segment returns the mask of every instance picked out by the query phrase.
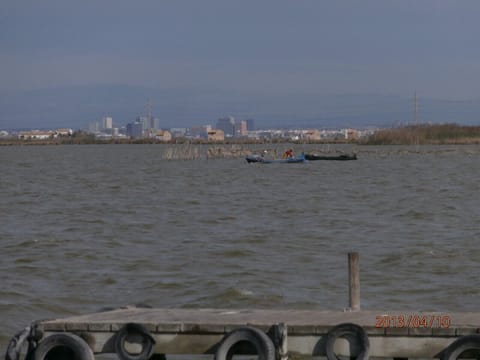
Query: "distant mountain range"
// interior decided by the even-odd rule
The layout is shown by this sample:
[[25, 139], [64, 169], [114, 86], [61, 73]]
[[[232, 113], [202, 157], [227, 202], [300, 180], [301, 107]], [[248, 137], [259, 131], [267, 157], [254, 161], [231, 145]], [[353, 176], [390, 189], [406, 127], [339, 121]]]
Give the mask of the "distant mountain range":
[[[290, 93], [286, 90], [274, 93], [260, 93], [253, 90], [240, 92], [219, 90], [187, 89], [159, 89], [126, 85], [92, 85], [14, 92], [0, 94], [0, 129], [39, 128], [51, 128], [68, 127], [76, 129], [85, 129], [90, 122], [100, 121], [104, 115], [112, 116], [116, 126], [123, 126], [141, 116], [146, 114], [147, 101], [150, 100], [153, 116], [160, 119], [160, 125], [165, 128], [178, 127], [187, 127], [210, 124], [215, 125], [217, 118], [230, 115], [240, 119], [254, 119], [257, 128], [298, 128], [389, 127], [413, 122], [414, 116], [413, 94], [409, 97], [387, 94], [339, 94], [326, 95], [306, 93]], [[417, 117], [418, 122], [444, 123], [448, 122], [467, 125], [480, 125], [480, 99], [465, 101], [434, 99], [419, 97]]]

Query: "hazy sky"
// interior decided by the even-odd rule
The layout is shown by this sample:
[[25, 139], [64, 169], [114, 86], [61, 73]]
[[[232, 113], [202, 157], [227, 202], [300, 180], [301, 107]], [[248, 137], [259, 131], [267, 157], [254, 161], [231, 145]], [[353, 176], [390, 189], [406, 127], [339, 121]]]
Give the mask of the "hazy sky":
[[448, 99], [480, 99], [480, 0], [243, 0], [239, 1], [219, 0], [0, 0], [0, 94], [10, 94], [16, 91], [80, 85], [115, 84], [142, 86], [163, 89], [191, 89], [197, 91], [234, 91], [258, 93], [365, 94], [397, 94], [410, 97], [414, 90], [426, 97]]

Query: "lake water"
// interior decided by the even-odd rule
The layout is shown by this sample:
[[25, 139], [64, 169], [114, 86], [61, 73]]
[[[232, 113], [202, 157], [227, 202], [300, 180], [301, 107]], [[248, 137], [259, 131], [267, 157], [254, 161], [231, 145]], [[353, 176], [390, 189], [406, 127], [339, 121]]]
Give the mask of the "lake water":
[[[103, 308], [142, 303], [157, 307], [182, 307], [342, 309], [348, 306], [347, 252], [355, 251], [360, 253], [362, 308], [419, 311], [480, 311], [480, 146], [391, 147], [329, 146], [329, 150], [357, 151], [358, 161], [318, 161], [305, 164], [247, 164], [243, 158], [163, 161], [166, 145], [88, 145], [82, 146], [32, 146], [0, 148], [0, 320], [0, 348], [2, 354], [10, 336], [34, 320], [98, 311]], [[319, 146], [294, 145], [295, 150], [326, 149]], [[209, 146], [200, 146], [199, 153], [207, 152]]]

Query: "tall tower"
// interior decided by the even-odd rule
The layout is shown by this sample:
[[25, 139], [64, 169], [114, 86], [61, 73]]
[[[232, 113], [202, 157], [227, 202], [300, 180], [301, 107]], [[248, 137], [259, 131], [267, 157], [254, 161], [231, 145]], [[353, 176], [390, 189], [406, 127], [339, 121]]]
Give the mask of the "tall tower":
[[413, 118], [413, 123], [415, 126], [418, 125], [418, 100], [416, 91], [415, 89], [414, 96], [414, 101]]
[[147, 99], [146, 110], [147, 123], [149, 127], [149, 128], [153, 128], [152, 119], [152, 112], [150, 98]]

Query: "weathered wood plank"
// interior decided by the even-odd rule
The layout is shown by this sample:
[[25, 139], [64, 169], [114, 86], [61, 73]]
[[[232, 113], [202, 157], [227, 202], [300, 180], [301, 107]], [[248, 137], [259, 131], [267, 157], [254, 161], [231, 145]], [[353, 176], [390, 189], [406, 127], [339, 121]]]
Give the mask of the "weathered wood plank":
[[296, 328], [301, 333], [309, 332], [320, 333], [340, 323], [349, 322], [355, 323], [369, 330], [371, 334], [380, 334], [385, 329], [387, 334], [397, 335], [404, 334], [404, 329], [419, 329], [418, 334], [423, 329], [432, 329], [438, 336], [453, 335], [451, 329], [461, 328], [462, 334], [475, 333], [480, 327], [480, 313], [454, 313], [445, 315], [437, 313], [417, 313], [427, 317], [440, 316], [448, 316], [451, 323], [448, 328], [442, 328], [440, 323], [431, 322], [431, 326], [392, 326], [378, 326], [377, 316], [395, 316], [382, 311], [364, 311], [352, 312], [301, 310], [253, 310], [189, 309], [151, 309], [125, 308], [107, 312], [84, 315], [39, 322], [39, 326], [49, 330], [55, 330], [62, 331], [73, 326], [83, 330], [86, 324], [95, 324], [95, 326], [111, 326], [113, 331], [117, 330], [124, 324], [130, 322], [142, 323], [154, 332], [158, 330], [163, 331], [170, 330], [180, 332], [190, 332], [195, 329], [201, 332], [225, 332], [232, 327], [250, 324], [262, 328], [267, 328], [274, 324], [285, 323], [289, 325], [290, 332], [295, 332]]

